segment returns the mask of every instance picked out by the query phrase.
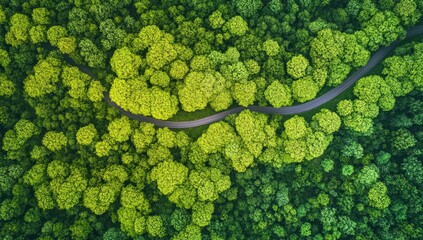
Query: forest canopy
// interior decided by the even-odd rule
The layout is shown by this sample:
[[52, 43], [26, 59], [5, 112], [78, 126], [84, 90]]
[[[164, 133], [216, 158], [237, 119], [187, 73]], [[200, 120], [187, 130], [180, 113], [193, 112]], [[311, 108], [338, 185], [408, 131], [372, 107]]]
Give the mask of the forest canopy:
[[423, 0], [327, 0], [323, 1], [283, 0], [184, 0], [166, 1], [134, 0], [112, 1], [0, 0], [0, 238], [6, 239], [293, 239], [422, 239], [423, 130], [423, 43], [420, 37], [401, 42], [390, 55], [353, 86], [331, 102], [309, 112], [292, 116], [271, 115], [247, 110], [206, 126], [180, 130], [157, 127], [150, 123], [133, 120], [105, 101], [103, 93], [108, 92], [111, 100], [127, 112], [161, 120], [182, 121], [196, 119], [240, 106], [287, 107], [307, 102], [342, 84], [346, 78], [367, 64], [373, 53], [405, 36], [407, 30], [422, 23]]

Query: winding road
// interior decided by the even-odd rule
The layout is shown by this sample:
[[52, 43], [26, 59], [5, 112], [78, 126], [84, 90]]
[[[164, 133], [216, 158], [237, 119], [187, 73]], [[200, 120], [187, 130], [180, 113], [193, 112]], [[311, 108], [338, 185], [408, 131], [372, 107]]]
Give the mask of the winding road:
[[[104, 97], [108, 104], [113, 107], [118, 109], [122, 114], [132, 119], [152, 123], [158, 127], [166, 127], [174, 129], [190, 128], [204, 125], [219, 121], [231, 114], [236, 114], [246, 109], [257, 112], [272, 114], [292, 115], [306, 112], [325, 104], [339, 95], [354, 84], [358, 80], [368, 73], [373, 67], [385, 58], [392, 49], [402, 40], [398, 39], [389, 46], [381, 48], [368, 60], [367, 64], [359, 69], [351, 75], [341, 84], [322, 95], [308, 102], [292, 106], [278, 108], [257, 106], [239, 107], [234, 108], [211, 115], [200, 119], [189, 121], [171, 121], [159, 120], [154, 118], [141, 115], [137, 115], [123, 109], [111, 100], [108, 92], [104, 92]], [[423, 34], [423, 24], [409, 29], [404, 40], [411, 38], [417, 35]], [[93, 76], [92, 72], [87, 68], [79, 65], [80, 70], [91, 76]]]

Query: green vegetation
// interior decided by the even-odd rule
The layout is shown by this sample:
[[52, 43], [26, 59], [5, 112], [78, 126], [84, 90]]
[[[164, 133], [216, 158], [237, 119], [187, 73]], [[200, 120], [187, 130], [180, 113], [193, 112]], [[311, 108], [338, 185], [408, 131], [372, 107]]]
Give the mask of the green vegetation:
[[163, 120], [179, 121], [196, 119], [238, 106], [289, 106], [309, 101], [340, 84], [352, 73], [365, 64], [373, 52], [403, 36], [406, 30], [422, 22], [423, 2], [416, 0], [352, 0], [298, 1], [294, 0], [166, 1], [137, 0], [111, 1], [16, 1], [0, 1], [0, 238], [5, 239], [348, 239], [423, 239], [422, 203], [423, 83], [423, 44], [420, 38], [401, 44], [369, 75], [361, 79], [342, 96], [323, 106], [303, 115], [285, 116], [268, 115], [247, 110], [206, 126], [181, 130], [158, 128], [149, 123], [135, 121], [122, 115], [103, 100], [103, 91], [108, 91], [112, 100], [127, 111]]

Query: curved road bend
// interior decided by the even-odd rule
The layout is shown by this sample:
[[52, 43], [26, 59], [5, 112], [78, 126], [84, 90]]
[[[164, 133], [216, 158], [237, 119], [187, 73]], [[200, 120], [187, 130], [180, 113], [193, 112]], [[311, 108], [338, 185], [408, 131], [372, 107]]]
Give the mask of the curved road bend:
[[[341, 84], [322, 95], [308, 102], [302, 104], [280, 108], [256, 106], [242, 107], [238, 107], [217, 113], [210, 116], [195, 120], [189, 121], [169, 121], [159, 120], [154, 118], [141, 115], [137, 115], [123, 109], [111, 100], [108, 92], [103, 93], [106, 101], [113, 107], [117, 108], [122, 114], [127, 116], [132, 119], [152, 123], [158, 127], [179, 128], [190, 128], [208, 124], [224, 119], [227, 115], [239, 113], [246, 109], [257, 112], [272, 114], [292, 115], [302, 113], [318, 107], [326, 103], [339, 95], [354, 84], [358, 80], [366, 74], [388, 54], [401, 40], [397, 40], [388, 46], [381, 48], [368, 60], [367, 64], [359, 69], [351, 75]], [[409, 29], [404, 40], [408, 39], [420, 34], [423, 34], [423, 24]], [[81, 71], [87, 73], [87, 69], [81, 69]], [[88, 75], [92, 76], [91, 71]]]

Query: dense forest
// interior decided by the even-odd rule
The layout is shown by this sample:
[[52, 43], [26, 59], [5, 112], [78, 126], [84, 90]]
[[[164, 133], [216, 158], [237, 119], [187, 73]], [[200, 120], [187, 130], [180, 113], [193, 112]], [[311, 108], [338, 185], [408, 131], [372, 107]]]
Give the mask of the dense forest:
[[34, 239], [44, 240], [61, 239], [194, 239], [311, 239], [315, 240], [354, 239], [423, 239], [423, 37], [419, 36], [403, 41], [365, 77], [332, 101], [308, 112], [294, 116], [272, 115], [246, 110], [209, 125], [187, 129], [171, 129], [128, 118], [105, 101], [103, 92], [109, 92], [111, 100], [129, 112], [162, 120], [184, 121], [196, 119], [239, 106], [293, 106], [310, 101], [343, 83], [346, 78], [365, 65], [376, 51], [405, 37], [408, 29], [422, 24], [423, 0], [161, 0], [0, 0], [0, 237], [5, 240]]

